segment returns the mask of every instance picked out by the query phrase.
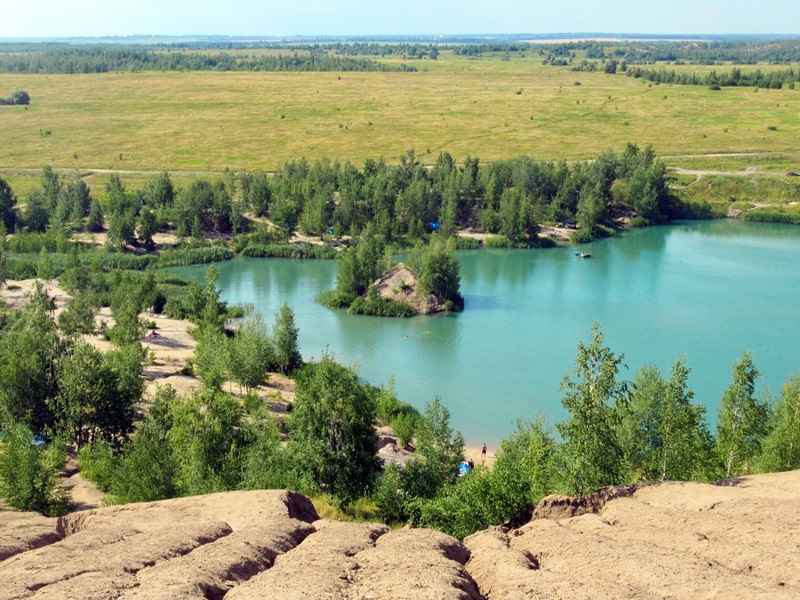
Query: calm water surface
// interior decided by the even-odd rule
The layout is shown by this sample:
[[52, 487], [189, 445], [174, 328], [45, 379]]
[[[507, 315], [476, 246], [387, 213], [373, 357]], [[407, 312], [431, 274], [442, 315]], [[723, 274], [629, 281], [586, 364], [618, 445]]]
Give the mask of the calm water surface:
[[[571, 247], [537, 251], [488, 250], [459, 253], [466, 310], [460, 314], [398, 320], [358, 316], [324, 308], [313, 301], [317, 293], [335, 286], [336, 262], [277, 259], [240, 259], [220, 264], [222, 297], [231, 304], [252, 303], [270, 319], [284, 301], [293, 307], [300, 330], [300, 349], [307, 360], [328, 351], [344, 364], [358, 364], [360, 376], [377, 385], [393, 376], [399, 397], [421, 408], [437, 394], [451, 410], [453, 423], [471, 444], [495, 443], [512, 430], [517, 419], [545, 413], [552, 424], [566, 417], [558, 390], [562, 377], [573, 368], [578, 341], [588, 340], [593, 321], [599, 321], [611, 349], [626, 356], [622, 379], [632, 379], [637, 368], [652, 362], [666, 374], [676, 359], [684, 353], [692, 370], [689, 381], [696, 400], [709, 407], [709, 419], [715, 422], [718, 400], [730, 382], [733, 362], [749, 349], [762, 375], [759, 385], [777, 393], [789, 374], [800, 370], [800, 320], [795, 318], [800, 298], [800, 227], [718, 221], [691, 223], [629, 231], [580, 249], [592, 252], [592, 259], [578, 259]], [[183, 275], [202, 279], [205, 266], [174, 269]]]

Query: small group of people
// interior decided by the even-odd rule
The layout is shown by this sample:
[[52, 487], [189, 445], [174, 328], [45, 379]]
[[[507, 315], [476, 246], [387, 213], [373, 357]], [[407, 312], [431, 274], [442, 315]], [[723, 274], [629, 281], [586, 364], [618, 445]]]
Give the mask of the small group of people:
[[[458, 476], [461, 477], [466, 475], [473, 471], [475, 467], [475, 463], [473, 459], [469, 458], [468, 460], [464, 461], [460, 464], [459, 469]], [[485, 443], [481, 446], [481, 455], [484, 463], [486, 458], [487, 452], [487, 447]]]

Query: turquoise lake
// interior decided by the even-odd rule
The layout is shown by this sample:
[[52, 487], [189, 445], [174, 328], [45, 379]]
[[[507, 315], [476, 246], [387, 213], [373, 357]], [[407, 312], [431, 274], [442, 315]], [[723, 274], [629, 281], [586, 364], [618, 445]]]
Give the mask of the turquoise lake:
[[[395, 319], [356, 316], [324, 308], [315, 302], [316, 295], [335, 286], [337, 262], [276, 259], [240, 259], [220, 264], [222, 297], [230, 304], [252, 304], [272, 322], [273, 314], [286, 301], [295, 311], [303, 356], [308, 359], [330, 352], [343, 364], [356, 365], [362, 378], [379, 385], [393, 376], [398, 397], [422, 409], [437, 394], [451, 411], [451, 423], [463, 432], [468, 444], [496, 443], [513, 429], [518, 418], [529, 419], [543, 412], [551, 424], [566, 417], [558, 389], [563, 376], [573, 369], [578, 341], [588, 340], [593, 322], [600, 322], [607, 346], [626, 357], [620, 379], [629, 381], [643, 364], [654, 363], [666, 374], [679, 356], [686, 354], [694, 400], [707, 405], [709, 423], [715, 423], [718, 400], [730, 382], [733, 363], [746, 350], [752, 351], [755, 364], [762, 374], [757, 387], [777, 394], [789, 375], [800, 370], [798, 306], [800, 302], [800, 227], [710, 220], [628, 231], [580, 248], [593, 254], [591, 259], [576, 258], [574, 246], [542, 250], [485, 250], [459, 253], [466, 309], [462, 314]], [[208, 266], [172, 269], [183, 276], [201, 279]]]

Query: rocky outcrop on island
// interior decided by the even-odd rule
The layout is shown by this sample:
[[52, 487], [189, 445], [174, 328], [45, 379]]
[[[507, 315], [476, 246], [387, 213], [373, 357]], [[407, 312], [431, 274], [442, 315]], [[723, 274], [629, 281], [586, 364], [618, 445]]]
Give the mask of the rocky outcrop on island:
[[420, 290], [419, 278], [415, 272], [403, 263], [398, 263], [383, 276], [374, 282], [374, 287], [382, 298], [402, 303], [411, 307], [419, 314], [426, 315], [446, 311], [444, 300], [430, 293], [425, 294]]
[[585, 498], [549, 497], [536, 506], [531, 521], [518, 528], [490, 528], [460, 541], [433, 530], [405, 528], [393, 531], [381, 524], [337, 522], [319, 518], [310, 501], [300, 494], [282, 491], [235, 492], [89, 510], [54, 519], [0, 509], [0, 599], [35, 598], [188, 598], [248, 600], [258, 598], [422, 599], [609, 598], [796, 598], [800, 596], [800, 515], [797, 510], [800, 472], [752, 476], [711, 485], [692, 483], [667, 483], [607, 489]]

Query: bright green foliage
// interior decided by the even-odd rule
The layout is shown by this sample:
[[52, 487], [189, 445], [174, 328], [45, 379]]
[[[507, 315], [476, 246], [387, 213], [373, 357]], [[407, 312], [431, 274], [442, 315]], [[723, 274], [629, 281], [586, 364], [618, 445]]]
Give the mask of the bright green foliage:
[[169, 174], [165, 171], [148, 180], [142, 187], [142, 195], [145, 205], [154, 209], [169, 207], [173, 205], [175, 197], [175, 191], [171, 180]]
[[119, 446], [133, 430], [136, 403], [140, 400], [143, 392], [142, 369], [139, 351], [134, 345], [102, 354], [88, 344], [80, 343], [73, 348], [71, 353], [62, 356], [58, 376], [59, 391], [55, 403], [54, 410], [59, 431], [63, 432], [80, 447], [91, 439], [101, 439], [113, 445]]
[[432, 403], [427, 404], [423, 415], [417, 424], [417, 452], [420, 457], [409, 462], [406, 467], [406, 490], [410, 497], [432, 498], [441, 486], [454, 480], [463, 459], [464, 441], [460, 432], [455, 432], [450, 425], [450, 411], [442, 405], [440, 400], [437, 396]]
[[745, 352], [740, 360], [734, 364], [733, 381], [722, 397], [717, 426], [717, 453], [722, 472], [727, 479], [753, 471], [753, 461], [761, 452], [761, 442], [767, 432], [769, 423], [769, 412], [767, 404], [755, 398], [755, 382], [760, 373], [754, 366], [750, 352]]
[[42, 285], [37, 283], [31, 301], [23, 308], [12, 313], [7, 327], [0, 333], [0, 418], [4, 422], [20, 422], [38, 433], [53, 428], [53, 415], [48, 401], [57, 394], [57, 377], [58, 361], [66, 344], [60, 337], [52, 317], [52, 301], [47, 296]]
[[154, 248], [154, 244], [152, 236], [157, 232], [157, 221], [155, 213], [151, 209], [144, 207], [139, 215], [138, 228], [138, 237], [139, 241], [145, 248], [150, 249]]
[[417, 244], [409, 259], [410, 264], [419, 277], [419, 289], [424, 293], [432, 293], [445, 302], [449, 301], [454, 310], [462, 310], [464, 305], [464, 300], [460, 293], [460, 285], [459, 264], [452, 248], [447, 241], [439, 236], [433, 236], [429, 244], [425, 246], [421, 243]]
[[[266, 324], [261, 313], [253, 313], [244, 319], [237, 333], [228, 344], [229, 362], [229, 370], [234, 381], [244, 388], [248, 394], [259, 385], [266, 383], [269, 369], [273, 361], [274, 351]], [[213, 348], [217, 344], [225, 345], [224, 339], [218, 341], [218, 336], [206, 333], [205, 336], [212, 335], [212, 339], [204, 338], [203, 344], [211, 342], [209, 352], [219, 352], [222, 348]]]
[[370, 285], [390, 269], [393, 263], [391, 256], [386, 250], [383, 237], [374, 233], [369, 228], [363, 232], [363, 236], [348, 249], [342, 253], [337, 276], [337, 291], [345, 294], [360, 295], [366, 292]]
[[543, 416], [531, 422], [518, 422], [516, 431], [501, 441], [501, 446], [492, 473], [494, 481], [493, 486], [497, 504], [503, 508], [499, 517], [506, 521], [516, 516], [552, 492], [552, 483], [555, 476], [553, 462], [556, 444], [551, 434], [545, 427]]
[[783, 387], [781, 393], [774, 410], [774, 417], [772, 431], [764, 441], [763, 446], [764, 450], [761, 462], [761, 468], [765, 471], [786, 471], [800, 468], [800, 374], [790, 377]]
[[96, 198], [92, 198], [91, 200], [88, 218], [87, 229], [91, 232], [102, 232], [104, 228], [104, 214], [101, 206], [99, 202]]
[[173, 423], [168, 435], [171, 447], [178, 466], [176, 485], [181, 495], [193, 495], [217, 492], [237, 488], [240, 480], [241, 468], [247, 441], [247, 432], [242, 426], [243, 410], [240, 403], [228, 395], [213, 391], [204, 391], [189, 398], [176, 400], [172, 412]]
[[58, 327], [66, 335], [93, 334], [96, 330], [94, 317], [94, 313], [97, 307], [92, 298], [86, 293], [82, 293], [68, 298], [65, 309], [58, 315]]
[[220, 301], [220, 292], [217, 288], [217, 282], [220, 276], [220, 272], [212, 262], [204, 277], [205, 286], [203, 290], [202, 305], [200, 312], [194, 314], [200, 314], [200, 319], [199, 328], [203, 331], [215, 331], [221, 333], [224, 331], [226, 310], [225, 304]]
[[0, 221], [4, 225], [6, 232], [13, 232], [15, 228], [18, 219], [18, 215], [16, 209], [17, 200], [13, 193], [11, 188], [4, 179], [0, 176]]
[[118, 468], [111, 491], [116, 502], [123, 503], [152, 501], [174, 497], [179, 493], [176, 484], [178, 465], [173, 455], [167, 431], [160, 419], [149, 417], [137, 429], [118, 462]]
[[275, 315], [272, 336], [272, 347], [274, 352], [273, 365], [276, 371], [286, 374], [291, 373], [302, 366], [303, 360], [299, 350], [298, 341], [298, 329], [295, 323], [293, 310], [285, 303]]
[[117, 455], [109, 444], [101, 440], [97, 440], [80, 448], [77, 455], [81, 476], [95, 483], [102, 492], [110, 492], [115, 480], [120, 474]]
[[271, 191], [266, 173], [258, 173], [253, 176], [246, 194], [246, 200], [250, 207], [257, 216], [264, 216], [268, 215], [271, 201]]
[[417, 517], [414, 523], [420, 526], [435, 528], [461, 539], [493, 523], [502, 524], [503, 520], [499, 518], [494, 501], [492, 485], [493, 476], [490, 472], [480, 469], [463, 477], [457, 483], [447, 484], [442, 487], [434, 498], [416, 502]]
[[317, 488], [311, 481], [303, 481], [300, 475], [289, 460], [286, 452], [282, 446], [278, 426], [275, 420], [268, 415], [257, 418], [253, 427], [254, 440], [247, 450], [243, 460], [241, 489], [276, 489], [287, 488], [305, 492], [312, 492]]
[[59, 475], [64, 465], [65, 455], [63, 444], [57, 441], [52, 442], [48, 448], [42, 449], [32, 444], [33, 435], [30, 429], [21, 424], [13, 424], [6, 429], [4, 440], [0, 444], [0, 496], [9, 506], [22, 510], [39, 512], [52, 516], [64, 515], [69, 507], [69, 491], [59, 486]]
[[[519, 423], [516, 432], [503, 440], [497, 461], [492, 472], [479, 467], [473, 472], [459, 479], [454, 483], [447, 483], [440, 487], [434, 498], [415, 502], [419, 525], [434, 527], [461, 539], [479, 530], [522, 517], [537, 502], [551, 491], [552, 466], [551, 462], [555, 447], [554, 439], [544, 430], [543, 417], [534, 422], [525, 424]], [[392, 496], [385, 494], [385, 501], [391, 502]]]
[[42, 233], [46, 231], [50, 220], [50, 213], [47, 207], [45, 197], [41, 190], [35, 189], [28, 195], [23, 219], [26, 229], [30, 232], [38, 232]]
[[53, 262], [46, 248], [42, 247], [36, 267], [36, 274], [37, 278], [46, 281], [53, 279], [56, 274]]
[[345, 505], [370, 491], [379, 469], [379, 460], [376, 455], [377, 436], [375, 432], [376, 408], [374, 400], [357, 378], [355, 371], [337, 364], [330, 356], [324, 356], [321, 361], [308, 365], [298, 373], [294, 408], [289, 426], [291, 435], [289, 446], [290, 453], [297, 460], [297, 466], [333, 496], [339, 504]]
[[[192, 362], [195, 372], [200, 378], [205, 389], [212, 391], [220, 391], [227, 378], [231, 364], [229, 353], [229, 341], [225, 334], [212, 329], [204, 330], [199, 328], [196, 332], [197, 344]], [[247, 368], [244, 366], [235, 367], [241, 370]], [[254, 357], [255, 361], [258, 362], [258, 357]]]
[[708, 465], [711, 442], [703, 417], [705, 411], [703, 405], [691, 405], [692, 392], [685, 388], [689, 371], [682, 356], [674, 365], [669, 379], [665, 382], [655, 366], [644, 366], [636, 375], [633, 382], [633, 389], [629, 397], [618, 401], [617, 409], [620, 418], [617, 430], [619, 443], [623, 451], [626, 481], [678, 480], [703, 479]]
[[115, 291], [111, 304], [111, 308], [115, 323], [109, 332], [111, 341], [121, 347], [132, 344], [138, 345], [146, 330], [146, 323], [138, 316], [143, 307], [145, 289], [132, 282], [126, 282]]
[[332, 189], [321, 189], [306, 202], [300, 217], [299, 226], [302, 231], [308, 235], [317, 236], [321, 238], [327, 231], [333, 209]]
[[562, 484], [565, 491], [572, 494], [583, 495], [605, 486], [621, 483], [620, 463], [622, 456], [615, 430], [615, 413], [609, 404], [623, 391], [615, 378], [624, 357], [615, 355], [609, 348], [603, 345], [603, 336], [598, 323], [592, 328], [592, 340], [588, 346], [580, 341], [574, 371], [563, 379], [560, 390], [566, 392], [562, 402], [571, 415], [565, 422], [557, 424], [557, 429], [564, 441], [560, 449], [564, 468]]

